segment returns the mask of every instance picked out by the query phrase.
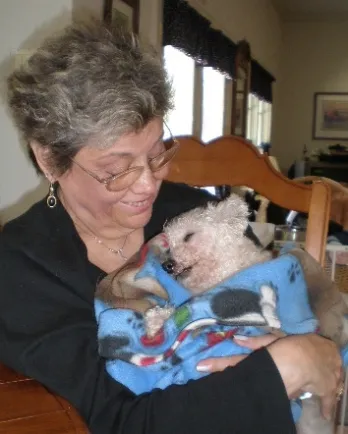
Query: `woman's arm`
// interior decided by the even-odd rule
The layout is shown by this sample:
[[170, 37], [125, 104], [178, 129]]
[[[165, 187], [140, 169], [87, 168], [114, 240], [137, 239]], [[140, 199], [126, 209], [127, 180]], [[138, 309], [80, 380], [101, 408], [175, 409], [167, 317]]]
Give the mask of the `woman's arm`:
[[[332, 420], [332, 413], [335, 409], [338, 391], [343, 382], [343, 376], [342, 361], [337, 347], [335, 343], [327, 339], [314, 334], [295, 335], [279, 339], [272, 335], [244, 338], [237, 343], [254, 351], [262, 347], [267, 347], [268, 351], [280, 373], [288, 395], [291, 399], [299, 397], [304, 392], [309, 392], [321, 397], [322, 414], [327, 420]], [[244, 360], [246, 356], [236, 356], [232, 357], [221, 357], [217, 359], [206, 359], [198, 364], [199, 369], [208, 372], [219, 372]]]
[[43, 266], [24, 254], [0, 247], [0, 323], [1, 361], [20, 372], [34, 378], [56, 393], [67, 399], [80, 413], [86, 421], [92, 433], [101, 434], [178, 434], [245, 433], [261, 432], [270, 434], [293, 433], [294, 429], [291, 412], [284, 385], [275, 364], [266, 350], [257, 351], [237, 366], [181, 386], [172, 386], [164, 390], [156, 390], [148, 394], [136, 396], [106, 373], [103, 360], [98, 356], [97, 339], [97, 327], [94, 317], [93, 300], [84, 299], [79, 291], [69, 285], [59, 273], [52, 275]]

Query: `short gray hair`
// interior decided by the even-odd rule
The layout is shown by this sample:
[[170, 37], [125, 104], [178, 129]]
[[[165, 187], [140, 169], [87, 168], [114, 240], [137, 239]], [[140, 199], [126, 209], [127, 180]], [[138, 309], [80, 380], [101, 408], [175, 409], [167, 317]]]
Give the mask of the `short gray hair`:
[[[164, 117], [171, 107], [172, 95], [171, 85], [161, 61], [152, 50], [143, 49], [135, 36], [122, 30], [110, 27], [99, 21], [95, 20], [86, 23], [72, 24], [61, 33], [46, 40], [40, 48], [31, 57], [25, 66], [13, 72], [8, 79], [8, 101], [15, 121], [24, 139], [29, 144], [33, 140], [50, 151], [49, 163], [55, 174], [62, 174], [71, 167], [71, 160], [84, 145], [108, 146], [122, 135], [140, 130], [156, 117]], [[35, 158], [29, 148], [33, 163], [40, 172]]]

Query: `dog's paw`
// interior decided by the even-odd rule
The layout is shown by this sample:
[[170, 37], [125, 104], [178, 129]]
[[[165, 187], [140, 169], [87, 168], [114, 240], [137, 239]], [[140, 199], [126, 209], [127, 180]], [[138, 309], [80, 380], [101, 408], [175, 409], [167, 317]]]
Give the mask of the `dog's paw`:
[[156, 305], [145, 312], [144, 316], [146, 333], [148, 337], [154, 337], [163, 326], [167, 319], [171, 316], [174, 311], [174, 307], [168, 305], [163, 307]]
[[299, 277], [301, 273], [301, 269], [298, 263], [294, 264], [292, 264], [288, 271], [288, 275], [290, 283], [294, 283], [296, 281], [297, 277]]

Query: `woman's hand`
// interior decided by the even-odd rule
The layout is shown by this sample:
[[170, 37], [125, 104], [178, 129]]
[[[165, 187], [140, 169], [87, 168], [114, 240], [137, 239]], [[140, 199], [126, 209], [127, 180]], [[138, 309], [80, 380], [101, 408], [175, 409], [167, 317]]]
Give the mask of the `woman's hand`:
[[291, 336], [280, 339], [269, 346], [268, 350], [278, 368], [281, 375], [289, 397], [292, 398], [297, 397], [305, 391], [313, 393], [321, 398], [322, 415], [327, 419], [330, 419], [337, 400], [337, 393], [339, 386], [343, 381], [342, 361], [337, 346], [332, 341], [314, 334], [310, 334], [302, 336]]
[[[206, 359], [202, 361], [197, 364], [197, 370], [204, 372], [212, 372], [221, 371], [228, 367], [234, 366], [247, 357], [247, 355], [242, 355], [238, 356], [234, 356], [213, 358]], [[272, 334], [268, 334], [263, 336], [251, 337], [247, 337], [235, 335], [234, 340], [238, 345], [254, 350], [267, 346], [275, 341], [280, 338]]]
[[[289, 398], [299, 397], [304, 391], [309, 392], [321, 397], [322, 411], [324, 417], [330, 419], [336, 400], [338, 387], [343, 378], [341, 359], [336, 345], [329, 340], [313, 334], [280, 338], [270, 335], [235, 340], [238, 344], [253, 350], [266, 346], [278, 369], [283, 380]], [[228, 357], [207, 359], [199, 363], [197, 367], [198, 370], [213, 372], [222, 370], [229, 366], [234, 366], [248, 356], [245, 355]]]

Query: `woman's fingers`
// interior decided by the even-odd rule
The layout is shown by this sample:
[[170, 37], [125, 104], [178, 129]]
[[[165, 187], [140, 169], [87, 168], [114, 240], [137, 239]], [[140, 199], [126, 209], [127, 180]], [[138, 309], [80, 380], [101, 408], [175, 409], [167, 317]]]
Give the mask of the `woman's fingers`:
[[[245, 359], [246, 355], [241, 355], [239, 356], [232, 356], [226, 357], [212, 358], [206, 359], [198, 363], [197, 370], [204, 372], [212, 372], [221, 371], [230, 366], [234, 366], [241, 361]], [[237, 335], [234, 337], [234, 341], [240, 346], [251, 349], [252, 350], [256, 350], [260, 348], [269, 345], [279, 338], [271, 334], [261, 336], [253, 337], [248, 337]]]
[[310, 392], [320, 397], [323, 416], [330, 418], [334, 409], [337, 397], [337, 393], [342, 383], [342, 361], [337, 347], [333, 342], [329, 340], [314, 334], [286, 337], [270, 345], [268, 350], [274, 361], [281, 375], [289, 397], [295, 396], [299, 391], [306, 392]]
[[322, 396], [321, 401], [321, 411], [323, 416], [328, 420], [332, 419], [332, 416], [335, 409], [340, 398], [344, 391], [344, 372], [342, 368], [340, 369], [337, 368], [333, 373], [334, 378], [333, 381], [333, 386], [330, 394], [329, 390], [326, 395]]
[[247, 357], [246, 355], [240, 355], [242, 356], [238, 356], [222, 357], [205, 359], [197, 364], [196, 369], [201, 372], [215, 372], [224, 370], [225, 368], [234, 366]]
[[[256, 337], [246, 337], [235, 336], [235, 342], [239, 345], [253, 351], [266, 346], [277, 367], [282, 378], [289, 397], [291, 398], [301, 395], [304, 391], [313, 393], [321, 398], [321, 409], [324, 417], [330, 420], [337, 401], [337, 393], [343, 383], [342, 363], [339, 352], [335, 344], [329, 340], [312, 334], [301, 336], [293, 336], [280, 339], [272, 334]], [[233, 367], [247, 357], [247, 355], [235, 356], [205, 359], [198, 363], [197, 370], [203, 372], [212, 372], [221, 371], [228, 367]]]
[[321, 399], [321, 411], [324, 418], [331, 421], [333, 413], [337, 403], [336, 394], [336, 392], [323, 396]]
[[272, 334], [268, 334], [266, 335], [254, 337], [248, 337], [237, 335], [234, 336], [234, 341], [240, 346], [248, 348], [252, 350], [256, 350], [258, 349], [269, 345], [278, 339], [278, 337]]

